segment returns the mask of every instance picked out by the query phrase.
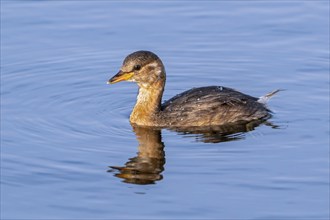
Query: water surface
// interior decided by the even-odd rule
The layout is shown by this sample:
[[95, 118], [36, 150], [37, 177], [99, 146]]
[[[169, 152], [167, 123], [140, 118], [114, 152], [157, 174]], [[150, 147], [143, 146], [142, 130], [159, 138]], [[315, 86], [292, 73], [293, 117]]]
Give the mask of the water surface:
[[[29, 218], [34, 219], [132, 219], [136, 218], [193, 219], [325, 219], [329, 218], [329, 1], [183, 1], [6, 1], [1, 1], [1, 219]], [[125, 55], [140, 49], [151, 50], [160, 56], [166, 66], [167, 82], [164, 99], [168, 99], [180, 92], [194, 87], [216, 85], [231, 87], [257, 97], [278, 88], [286, 89], [272, 99], [268, 106], [276, 113], [268, 122], [274, 126], [262, 124], [246, 132], [241, 132], [222, 139], [209, 135], [213, 141], [207, 141], [203, 135], [166, 130], [156, 131], [134, 130], [129, 123], [128, 117], [136, 99], [137, 86], [130, 83], [121, 83], [110, 86], [105, 82], [117, 72]], [[147, 169], [154, 172], [138, 182], [117, 170], [126, 166], [145, 164], [145, 155], [151, 155]]]

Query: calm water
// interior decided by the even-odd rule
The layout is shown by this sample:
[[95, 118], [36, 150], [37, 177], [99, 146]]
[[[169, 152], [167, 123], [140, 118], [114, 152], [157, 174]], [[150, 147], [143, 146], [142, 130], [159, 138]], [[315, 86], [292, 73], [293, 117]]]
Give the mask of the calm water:
[[[329, 1], [140, 1], [3, 1], [1, 3], [1, 218], [60, 219], [132, 219], [137, 218], [194, 219], [329, 219]], [[188, 134], [166, 130], [158, 131], [133, 129], [127, 120], [136, 98], [137, 86], [130, 83], [121, 83], [110, 86], [105, 82], [116, 73], [126, 55], [138, 49], [152, 50], [161, 57], [166, 66], [168, 79], [164, 99], [168, 99], [178, 93], [193, 87], [212, 85], [232, 87], [254, 96], [260, 96], [277, 88], [286, 89], [272, 99], [268, 106], [276, 113], [269, 121], [273, 126], [261, 125], [248, 132], [220, 138], [214, 135]], [[141, 166], [150, 173], [125, 172], [133, 167]]]

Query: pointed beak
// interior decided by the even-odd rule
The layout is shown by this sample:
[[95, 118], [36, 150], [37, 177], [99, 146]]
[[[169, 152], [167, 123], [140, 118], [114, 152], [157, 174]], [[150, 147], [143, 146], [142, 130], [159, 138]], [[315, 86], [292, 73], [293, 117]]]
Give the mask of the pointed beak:
[[122, 81], [126, 81], [130, 79], [134, 74], [134, 72], [124, 72], [120, 70], [117, 74], [110, 79], [108, 80], [107, 84], [112, 84]]

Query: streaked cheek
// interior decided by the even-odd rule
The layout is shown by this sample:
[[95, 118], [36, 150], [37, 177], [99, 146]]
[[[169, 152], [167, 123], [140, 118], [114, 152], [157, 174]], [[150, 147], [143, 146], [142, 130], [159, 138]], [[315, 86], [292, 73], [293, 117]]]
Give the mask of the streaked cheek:
[[150, 72], [154, 71], [155, 67], [154, 65], [150, 65], [148, 66], [147, 67], [147, 71]]

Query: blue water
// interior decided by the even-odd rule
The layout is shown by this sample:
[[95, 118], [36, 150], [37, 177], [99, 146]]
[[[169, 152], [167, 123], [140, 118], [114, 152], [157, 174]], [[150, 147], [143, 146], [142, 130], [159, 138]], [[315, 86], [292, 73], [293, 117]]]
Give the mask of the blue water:
[[[329, 1], [321, 1], [86, 1], [17, 1], [1, 0], [1, 219], [8, 219], [210, 219], [329, 219]], [[120, 83], [109, 86], [105, 82], [116, 73], [126, 55], [140, 49], [151, 50], [160, 56], [166, 66], [167, 82], [164, 99], [168, 99], [180, 92], [193, 87], [216, 85], [231, 87], [257, 97], [278, 88], [285, 89], [270, 101], [269, 106], [275, 114], [269, 121], [273, 126], [261, 125], [248, 132], [238, 133], [234, 141], [207, 141], [201, 134], [185, 134], [165, 129], [158, 133], [144, 132], [142, 137], [131, 127], [128, 118], [136, 98], [137, 86], [131, 83]], [[139, 161], [139, 155], [154, 149], [159, 157], [152, 168], [157, 171], [142, 185], [108, 166], [124, 167], [126, 162]], [[151, 135], [155, 139], [152, 143], [144, 140], [143, 135]]]

